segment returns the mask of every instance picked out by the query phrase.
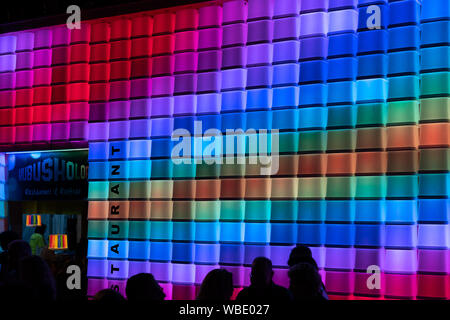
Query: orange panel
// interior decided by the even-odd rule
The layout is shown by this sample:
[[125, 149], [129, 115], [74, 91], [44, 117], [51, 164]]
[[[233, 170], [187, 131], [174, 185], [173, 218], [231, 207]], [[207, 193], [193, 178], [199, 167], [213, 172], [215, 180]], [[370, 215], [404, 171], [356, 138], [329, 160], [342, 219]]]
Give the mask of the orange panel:
[[299, 162], [298, 160], [299, 166], [298, 173], [300, 176], [321, 175], [325, 174], [326, 170], [327, 163], [327, 159], [325, 154], [306, 154], [304, 155], [299, 155]]
[[327, 155], [327, 175], [354, 175], [356, 167], [356, 153], [331, 153]]
[[385, 173], [387, 166], [387, 156], [386, 152], [358, 152], [356, 156], [357, 157], [356, 164], [357, 162], [356, 169], [356, 174], [370, 174]]
[[357, 150], [372, 149], [385, 149], [386, 145], [386, 132], [385, 128], [366, 128], [362, 129], [357, 129], [357, 141], [356, 148]]
[[111, 201], [109, 202], [108, 213], [108, 219], [114, 220], [119, 219], [128, 219], [129, 217], [129, 202], [127, 201]]
[[173, 208], [172, 201], [152, 201], [151, 204], [151, 219], [162, 220], [171, 220], [172, 218], [172, 213]]
[[220, 181], [221, 180], [217, 179], [208, 180], [210, 179], [206, 180], [196, 180], [196, 194], [195, 198], [198, 199], [219, 199], [220, 195]]
[[245, 194], [245, 179], [221, 179], [221, 198], [224, 199], [232, 199], [230, 198], [240, 199], [244, 198]]
[[407, 149], [418, 148], [419, 142], [419, 133], [418, 126], [396, 126], [392, 127], [387, 127], [387, 148], [392, 149]]
[[109, 208], [108, 201], [89, 201], [88, 212], [88, 219], [107, 219], [108, 217]]
[[129, 204], [129, 218], [132, 219], [146, 219], [146, 220], [150, 219], [151, 203], [150, 201], [130, 201]]
[[419, 166], [419, 154], [418, 150], [406, 150], [402, 151], [391, 151], [387, 152], [387, 173], [414, 173], [418, 172]]
[[250, 179], [246, 179], [246, 188], [245, 197], [248, 198], [258, 198], [265, 199], [270, 198], [271, 192], [271, 179], [263, 178], [248, 178]]
[[279, 169], [276, 175], [279, 176], [296, 176], [298, 172], [298, 166], [299, 156], [297, 155], [283, 155], [279, 156]]
[[420, 124], [420, 147], [450, 147], [450, 123], [432, 123], [430, 124]]
[[193, 199], [195, 196], [195, 189], [196, 191], [195, 184], [196, 180], [174, 180], [173, 183], [173, 198], [176, 199]]

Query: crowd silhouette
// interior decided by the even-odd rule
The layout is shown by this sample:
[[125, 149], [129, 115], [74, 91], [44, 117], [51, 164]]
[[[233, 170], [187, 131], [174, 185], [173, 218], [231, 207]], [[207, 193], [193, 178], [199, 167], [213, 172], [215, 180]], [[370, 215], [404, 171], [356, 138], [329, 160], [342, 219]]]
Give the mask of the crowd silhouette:
[[[88, 300], [87, 296], [79, 290], [69, 290], [66, 285], [67, 275], [66, 270], [69, 265], [74, 264], [79, 265], [85, 272], [86, 264], [82, 246], [78, 247], [73, 258], [60, 260], [54, 252], [43, 247], [40, 251], [40, 255], [33, 254], [40, 245], [36, 245], [36, 239], [31, 244], [20, 239], [17, 233], [10, 231], [6, 231], [0, 234], [0, 244], [3, 250], [0, 254], [0, 301], [63, 301]], [[266, 257], [256, 257], [251, 264], [250, 285], [239, 292], [235, 300], [240, 303], [253, 303], [264, 302], [268, 303], [309, 300], [328, 300], [326, 290], [319, 273], [319, 269], [310, 249], [304, 245], [299, 245], [292, 249], [287, 263], [288, 267], [289, 287], [285, 288], [273, 282], [274, 273], [271, 260]], [[126, 298], [117, 291], [112, 289], [105, 289], [96, 293], [92, 299], [100, 303], [135, 303], [163, 301], [166, 297], [165, 293], [152, 274], [148, 273], [142, 273], [132, 276], [127, 280], [125, 292]], [[198, 291], [197, 300], [207, 302], [224, 302], [232, 300], [234, 290], [232, 273], [224, 269], [213, 269], [206, 275]], [[41, 228], [37, 233], [41, 234]]]

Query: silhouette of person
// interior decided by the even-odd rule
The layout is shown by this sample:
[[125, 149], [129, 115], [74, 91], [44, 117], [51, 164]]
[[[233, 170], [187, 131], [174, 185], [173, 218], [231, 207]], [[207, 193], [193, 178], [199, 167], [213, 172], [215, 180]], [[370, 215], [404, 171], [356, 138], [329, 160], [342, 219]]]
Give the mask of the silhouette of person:
[[213, 301], [217, 302], [224, 301], [229, 301], [233, 293], [233, 285], [232, 274], [226, 270], [222, 269], [214, 269], [209, 272], [204, 279], [201, 285], [197, 298], [197, 300], [204, 301]]
[[31, 250], [30, 246], [26, 241], [20, 240], [13, 240], [8, 246], [8, 268], [6, 277], [10, 280], [18, 280], [18, 274], [19, 262], [24, 258], [31, 256]]
[[305, 300], [321, 300], [325, 301], [327, 300], [322, 294], [322, 283], [321, 278], [315, 266], [310, 263], [303, 262], [295, 265], [290, 268], [288, 274], [290, 280], [290, 284], [289, 289], [291, 291], [294, 301]]
[[54, 301], [56, 298], [56, 290], [55, 281], [48, 265], [41, 257], [33, 255], [21, 259], [19, 263], [19, 280], [29, 288], [31, 289], [32, 299], [40, 301]]
[[165, 297], [163, 290], [159, 285], [152, 274], [148, 273], [140, 273], [131, 277], [127, 280], [126, 289], [126, 296], [129, 302], [136, 302], [163, 301]]
[[16, 232], [12, 231], [5, 231], [1, 233], [0, 234], [0, 245], [2, 249], [2, 251], [0, 254], [0, 281], [2, 281], [5, 277], [7, 273], [8, 269], [7, 263], [8, 261], [8, 246], [12, 241], [20, 239], [19, 235]]
[[[297, 245], [296, 247], [292, 249], [288, 260], [288, 266], [291, 267], [299, 263], [308, 263], [312, 265], [316, 270], [318, 273], [319, 269], [319, 268], [315, 260], [312, 255], [311, 249], [309, 247], [302, 245]], [[325, 299], [328, 299], [328, 295], [327, 295], [325, 286], [321, 279], [321, 288], [322, 294]]]
[[272, 267], [272, 263], [270, 259], [263, 257], [258, 257], [253, 260], [250, 278], [250, 286], [240, 291], [236, 299], [238, 302], [252, 302], [265, 301], [263, 302], [287, 301], [292, 300], [290, 292], [285, 288], [274, 283], [272, 279], [274, 274]]
[[96, 293], [95, 297], [94, 295], [94, 300], [101, 303], [105, 303], [109, 304], [116, 303], [125, 303], [126, 301], [124, 297], [118, 292], [112, 289], [103, 289]]

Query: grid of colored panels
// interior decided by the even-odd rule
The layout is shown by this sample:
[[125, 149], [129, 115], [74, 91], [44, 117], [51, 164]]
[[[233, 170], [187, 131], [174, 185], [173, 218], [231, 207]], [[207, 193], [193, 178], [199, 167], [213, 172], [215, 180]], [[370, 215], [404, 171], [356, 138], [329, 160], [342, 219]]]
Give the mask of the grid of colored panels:
[[22, 145], [55, 142], [86, 141], [88, 137], [89, 93], [89, 31], [87, 23], [82, 30], [70, 30], [65, 26], [61, 26], [32, 30], [5, 35], [0, 38], [0, 145]]
[[[287, 286], [286, 263], [290, 248], [300, 243], [311, 247], [331, 298], [357, 299], [362, 298], [450, 298], [449, 256], [450, 238], [449, 215], [450, 6], [447, 1], [433, 0], [276, 0], [234, 0], [119, 17], [90, 22], [90, 32], [80, 32], [77, 59], [68, 63], [84, 68], [73, 81], [77, 100], [68, 100], [69, 111], [84, 110], [73, 122], [62, 121], [71, 136], [72, 122], [83, 128], [73, 138], [89, 138], [89, 293], [93, 294], [102, 288], [114, 286], [123, 291], [128, 277], [139, 272], [152, 272], [165, 289], [168, 299], [192, 299], [207, 272], [219, 266], [233, 272], [236, 291], [248, 284], [250, 263], [257, 255], [272, 258], [277, 283]], [[175, 165], [170, 158], [175, 143], [169, 138], [175, 129], [186, 129], [194, 134], [195, 121], [202, 121], [201, 134], [209, 129], [278, 130], [272, 137], [279, 140], [279, 171], [271, 176], [261, 176], [258, 165], [212, 165], [197, 163]], [[366, 269], [372, 265], [381, 267], [381, 289], [368, 289]], [[14, 61], [11, 48], [5, 51], [2, 38], [2, 59]], [[251, 140], [243, 141], [247, 159]], [[14, 130], [12, 124], [5, 124], [0, 130]], [[38, 85], [52, 90], [58, 85]], [[373, 29], [367, 27], [378, 22], [380, 27]], [[192, 137], [193, 146], [202, 137]], [[61, 72], [72, 77], [72, 69]], [[0, 91], [7, 97], [11, 89]], [[84, 128], [88, 117], [89, 132]]]

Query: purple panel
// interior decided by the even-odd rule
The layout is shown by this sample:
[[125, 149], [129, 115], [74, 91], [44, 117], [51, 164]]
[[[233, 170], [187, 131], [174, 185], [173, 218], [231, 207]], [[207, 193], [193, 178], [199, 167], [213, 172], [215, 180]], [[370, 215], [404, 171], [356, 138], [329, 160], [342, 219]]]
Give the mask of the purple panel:
[[291, 17], [280, 19], [274, 20], [274, 25], [273, 40], [296, 39], [300, 36], [300, 19], [297, 15], [296, 17]]
[[367, 270], [368, 266], [373, 265], [379, 265], [382, 270], [384, 266], [384, 250], [376, 249], [358, 249], [360, 248], [356, 249], [355, 262], [355, 269], [360, 270]]
[[174, 100], [173, 105], [173, 114], [176, 115], [182, 115], [195, 114], [196, 112], [196, 107], [197, 95], [181, 95], [173, 97]]
[[196, 52], [186, 52], [184, 53], [180, 53], [175, 55], [175, 63], [174, 72], [177, 73], [195, 72], [197, 69], [197, 57], [198, 53]]
[[174, 97], [163, 97], [159, 98], [156, 98], [152, 99], [152, 105], [151, 116], [154, 117], [171, 117], [173, 112], [174, 106]]
[[87, 276], [90, 277], [106, 277], [107, 273], [107, 269], [108, 265], [106, 260], [100, 260], [88, 259]]
[[70, 125], [70, 140], [82, 140], [84, 141], [88, 139], [88, 133], [89, 129], [88, 122], [86, 121], [84, 122], [71, 122]]
[[195, 284], [201, 284], [206, 275], [211, 271], [220, 267], [216, 265], [195, 265]]
[[151, 141], [149, 140], [131, 140], [130, 143], [130, 152], [129, 159], [146, 158], [150, 158], [151, 154]]
[[141, 273], [150, 273], [150, 263], [146, 261], [129, 261], [129, 264], [128, 277]]
[[145, 117], [150, 117], [151, 113], [151, 106], [152, 100], [150, 99], [139, 99], [137, 100], [133, 100], [131, 101], [130, 114], [130, 118]]
[[127, 139], [129, 138], [130, 126], [130, 122], [128, 121], [114, 121], [109, 123], [109, 139], [112, 140], [123, 139]]
[[[107, 275], [108, 279], [126, 279], [128, 276], [128, 261], [112, 260], [108, 262], [108, 266], [107, 271], [108, 269], [108, 273]], [[113, 271], [111, 273], [111, 270], [115, 270]]]
[[34, 67], [38, 67], [51, 66], [52, 56], [52, 50], [50, 49], [40, 49], [42, 50], [38, 50], [34, 51]]
[[326, 12], [315, 12], [301, 15], [300, 37], [319, 36], [327, 34], [328, 30], [328, 22], [327, 17], [328, 17]]
[[217, 5], [215, 6], [208, 6], [199, 8], [199, 22], [198, 27], [200, 28], [213, 27], [217, 27], [221, 26], [222, 22], [222, 7]]
[[91, 105], [90, 103], [89, 117], [90, 121], [107, 121], [109, 117], [109, 104], [107, 103], [92, 103]]
[[183, 94], [194, 93], [196, 89], [197, 84], [196, 81], [197, 79], [196, 74], [183, 74], [181, 75], [176, 75], [175, 78], [174, 94]]
[[33, 141], [44, 141], [46, 142], [50, 140], [51, 136], [51, 124], [34, 124], [33, 127]]
[[198, 114], [207, 113], [220, 113], [221, 107], [221, 94], [219, 93], [213, 93], [209, 94], [205, 94], [197, 95], [197, 112]]
[[327, 38], [323, 37], [316, 37], [312, 38], [304, 39], [300, 40], [300, 59], [323, 58], [327, 57]]
[[328, 1], [330, 0], [316, 0], [312, 1], [302, 1], [301, 6], [301, 11], [302, 13], [314, 11], [327, 11], [328, 7]]
[[151, 120], [149, 119], [139, 119], [135, 120], [131, 120], [130, 123], [130, 134], [129, 138], [131, 139], [142, 138], [148, 138], [150, 137], [151, 129]]
[[263, 66], [261, 67], [256, 67], [248, 68], [247, 79], [247, 88], [256, 87], [266, 87], [271, 85], [272, 79], [273, 70], [272, 66]]
[[19, 32], [17, 36], [17, 42], [16, 51], [20, 51], [33, 50], [34, 46], [34, 37], [35, 37], [34, 33], [30, 32]]
[[245, 89], [247, 81], [247, 69], [228, 69], [230, 70], [225, 70], [221, 72], [222, 76], [222, 90], [241, 89]]
[[150, 270], [151, 272], [154, 276], [157, 281], [163, 281], [168, 282], [172, 280], [172, 268], [170, 263], [163, 263], [151, 262], [150, 266]]
[[275, 266], [286, 266], [291, 250], [296, 246], [271, 246], [270, 249], [270, 259], [272, 260], [272, 264]]
[[274, 18], [276, 18], [294, 15], [298, 15], [300, 11], [301, 6], [301, 2], [305, 2], [306, 1], [296, 0], [277, 0], [275, 5], [274, 8]]
[[163, 56], [153, 57], [152, 68], [152, 74], [153, 76], [164, 75], [169, 75], [173, 73], [174, 63], [174, 56], [170, 55], [165, 55], [167, 56]]
[[151, 79], [147, 78], [145, 79], [139, 79], [131, 80], [131, 87], [130, 98], [136, 98], [149, 97], [151, 96], [152, 84]]
[[34, 49], [47, 48], [51, 47], [52, 41], [52, 33], [51, 29], [43, 29], [35, 31], [34, 44]]
[[221, 47], [222, 43], [222, 29], [220, 28], [212, 28], [208, 29], [202, 29], [198, 31], [199, 38], [198, 49], [199, 50], [213, 49], [217, 49]]
[[293, 41], [295, 40], [291, 41], [276, 42], [273, 44], [274, 48], [273, 49], [273, 62], [275, 63], [286, 62], [297, 62], [299, 58], [300, 54], [300, 45], [299, 41]]
[[[105, 122], [99, 122], [95, 123], [89, 123], [89, 141], [101, 141], [108, 140], [109, 134], [109, 123]], [[52, 138], [54, 131], [54, 127], [52, 127]]]
[[118, 81], [110, 82], [110, 100], [114, 100], [123, 99], [128, 100], [130, 96], [130, 81], [126, 80], [128, 81]]
[[273, 37], [273, 21], [271, 20], [264, 20], [260, 21], [248, 22], [248, 36], [247, 43], [270, 42], [272, 41]]
[[221, 67], [222, 55], [222, 51], [220, 50], [214, 50], [210, 51], [198, 52], [198, 71], [208, 71], [219, 70]]
[[418, 271], [421, 272], [445, 273], [448, 273], [450, 270], [450, 265], [447, 261], [448, 250], [436, 250], [430, 249], [432, 250], [418, 250]]
[[389, 272], [398, 273], [415, 273], [417, 270], [417, 254], [416, 250], [403, 250], [386, 250], [385, 263], [385, 271]]
[[221, 269], [224, 269], [233, 274], [233, 285], [238, 287], [242, 287], [243, 286], [245, 281], [244, 278], [245, 277], [244, 272], [244, 268], [241, 266], [221, 266]]
[[117, 120], [126, 119], [129, 117], [130, 107], [130, 101], [117, 101], [115, 102], [110, 102], [109, 105], [109, 115], [108, 119], [111, 120]]
[[222, 68], [234, 68], [243, 67], [246, 65], [247, 59], [247, 52], [245, 47], [233, 47], [231, 48], [227, 48], [223, 49], [222, 58]]
[[227, 24], [239, 22], [245, 22], [247, 19], [247, 4], [242, 0], [236, 0], [232, 1], [228, 1], [223, 3], [223, 24]]
[[202, 73], [198, 74], [197, 85], [197, 92], [216, 92], [220, 91], [221, 83], [221, 81], [220, 72], [209, 72], [205, 73]]
[[273, 15], [274, 7], [274, 0], [249, 0], [248, 3], [248, 20], [263, 19], [271, 19]]
[[17, 41], [17, 37], [15, 36], [3, 36], [1, 37], [0, 38], [0, 54], [10, 53], [14, 53], [16, 50]]
[[61, 27], [56, 27], [52, 29], [52, 46], [68, 45], [70, 41], [70, 29], [69, 29], [65, 26], [59, 26]]
[[33, 52], [22, 52], [16, 54], [16, 70], [25, 69], [31, 69], [33, 66], [34, 56]]
[[355, 262], [355, 248], [326, 248], [326, 253], [325, 268], [340, 269], [348, 269], [353, 270]]
[[222, 47], [232, 46], [239, 45], [245, 45], [247, 41], [247, 30], [248, 28], [246, 23], [237, 23], [239, 24], [235, 24], [227, 25], [223, 26], [223, 32]]
[[245, 245], [244, 264], [252, 264], [253, 260], [257, 257], [263, 256], [264, 257], [269, 257], [270, 255], [270, 246], [260, 245]]
[[51, 140], [68, 140], [69, 138], [69, 132], [70, 128], [69, 123], [54, 123], [52, 124], [51, 133]]
[[152, 123], [151, 126], [152, 134], [151, 132], [152, 137], [160, 137], [171, 136], [173, 131], [173, 118], [155, 118], [157, 119], [152, 119]]
[[9, 54], [5, 55], [0, 55], [0, 72], [10, 71], [14, 71], [16, 68], [16, 56], [13, 54]]
[[[0, 73], [0, 90], [10, 89], [31, 86], [32, 83], [24, 72], [28, 73], [28, 75], [33, 72], [29, 71], [24, 71], [22, 72], [15, 72], [17, 73], [10, 72], [4, 73]], [[19, 81], [21, 85], [18, 85]], [[32, 76], [31, 79], [32, 81]]]
[[68, 64], [69, 62], [69, 53], [70, 55], [69, 47], [65, 46], [66, 47], [58, 47], [51, 49], [52, 51], [51, 56], [52, 54], [52, 65]]
[[164, 76], [166, 77], [161, 77], [153, 78], [152, 81], [152, 96], [172, 95], [174, 87], [174, 80], [173, 76]]
[[25, 71], [20, 71], [16, 72], [15, 84], [17, 89], [18, 88], [31, 87], [33, 84], [33, 74], [34, 74], [32, 70], [23, 70]]
[[172, 266], [172, 281], [176, 283], [176, 282], [183, 283], [194, 283], [195, 279], [195, 265], [193, 264], [177, 264], [173, 263]]
[[251, 45], [247, 47], [247, 66], [251, 66], [268, 64], [272, 64], [273, 56], [273, 46], [272, 44], [262, 43], [264, 44], [259, 44]]

